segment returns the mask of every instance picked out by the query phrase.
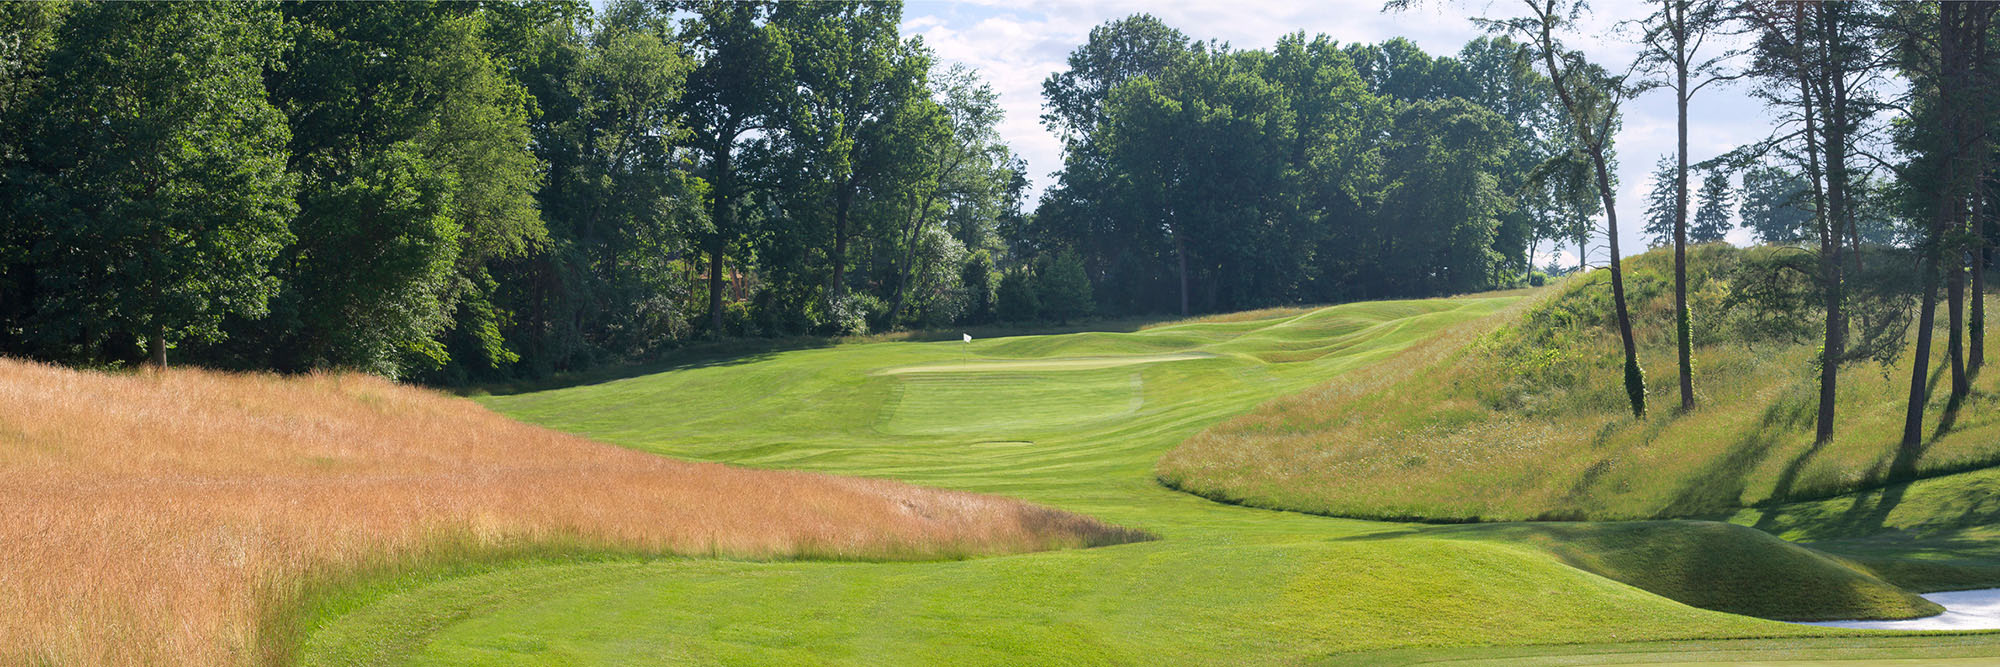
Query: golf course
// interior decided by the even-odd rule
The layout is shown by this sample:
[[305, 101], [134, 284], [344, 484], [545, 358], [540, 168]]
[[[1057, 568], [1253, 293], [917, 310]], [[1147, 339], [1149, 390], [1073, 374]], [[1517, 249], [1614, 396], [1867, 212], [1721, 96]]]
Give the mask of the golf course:
[[1747, 0], [1262, 0], [561, 0], [450, 2], [0, 0], [0, 666], [1093, 665], [1703, 664], [2000, 665], [2000, 372], [1986, 372], [2000, 265], [2000, 2]]
[[[589, 664], [672, 661], [773, 664], [1033, 664], [1372, 663], [1475, 659], [1623, 662], [1975, 657], [2000, 654], [2000, 635], [1917, 636], [1821, 628], [1769, 619], [1909, 618], [1941, 611], [1911, 593], [2000, 584], [1977, 514], [1957, 505], [1968, 488], [2000, 483], [2000, 470], [1960, 472], [1897, 487], [1687, 520], [1441, 524], [1359, 520], [1223, 503], [1168, 488], [1155, 474], [1161, 458], [1204, 430], [1284, 397], [1354, 382], [1370, 386], [1428, 372], [1547, 299], [1554, 289], [1264, 312], [1104, 331], [927, 342], [863, 342], [711, 358], [623, 378], [479, 399], [503, 415], [631, 448], [682, 459], [870, 477], [1018, 498], [1145, 531], [1156, 539], [1112, 546], [920, 562], [631, 558], [496, 565], [450, 576], [408, 578], [346, 592], [298, 651], [306, 664]], [[1857, 534], [1838, 523], [1852, 511], [1872, 509], [1885, 492], [1900, 497], [1884, 534]], [[1781, 534], [1825, 540], [1799, 544], [1744, 525], [1761, 522]]]

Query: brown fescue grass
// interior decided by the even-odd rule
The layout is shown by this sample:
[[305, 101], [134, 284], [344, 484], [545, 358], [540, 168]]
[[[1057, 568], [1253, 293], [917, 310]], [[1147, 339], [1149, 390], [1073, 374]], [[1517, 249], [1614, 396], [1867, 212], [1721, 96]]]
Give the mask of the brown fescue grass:
[[679, 462], [511, 421], [469, 402], [363, 375], [321, 374], [299, 377], [180, 370], [106, 375], [0, 358], [0, 661], [72, 664], [243, 664], [284, 655], [287, 638], [265, 628], [274, 608], [294, 604], [307, 579], [451, 553], [502, 552], [543, 543], [620, 552], [752, 558], [941, 558], [1126, 542], [1144, 535], [1067, 513], [999, 497], [921, 488], [889, 481]]

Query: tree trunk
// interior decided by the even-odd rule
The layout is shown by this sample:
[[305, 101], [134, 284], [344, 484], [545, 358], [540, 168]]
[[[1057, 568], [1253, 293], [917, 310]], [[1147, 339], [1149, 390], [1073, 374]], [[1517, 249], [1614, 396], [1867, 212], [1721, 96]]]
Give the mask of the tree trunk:
[[149, 363], [158, 370], [165, 370], [168, 366], [165, 340], [165, 324], [156, 324], [149, 338]]
[[712, 337], [722, 337], [724, 328], [724, 319], [722, 307], [722, 296], [724, 281], [722, 270], [725, 265], [725, 253], [728, 241], [735, 228], [735, 201], [737, 197], [731, 154], [734, 143], [734, 131], [725, 131], [713, 152], [712, 167], [714, 184], [711, 220], [714, 230], [708, 249], [709, 259], [708, 302], [709, 332]]
[[1946, 264], [1949, 308], [1949, 320], [1948, 351], [1951, 368], [1951, 399], [1955, 402], [1964, 398], [1969, 392], [1964, 352], [1965, 322], [1964, 312], [1965, 282], [1965, 271], [1963, 265], [1963, 252], [1951, 252], [1952, 261]]
[[[1847, 205], [1846, 136], [1847, 108], [1843, 73], [1819, 70], [1821, 78], [1817, 81], [1803, 72], [1816, 71], [1801, 64], [1801, 98], [1807, 135], [1808, 169], [1819, 211], [1820, 265], [1824, 318], [1819, 397], [1815, 443], [1830, 442], [1835, 430], [1839, 368], [1845, 351], [1844, 277], [1842, 263], [1844, 221], [1851, 216]], [[1833, 60], [1825, 51], [1829, 42], [1840, 39], [1837, 33], [1820, 40], [1821, 59]], [[1838, 30], [1837, 22], [1824, 14], [1829, 8], [1824, 5], [1817, 7], [1829, 29]], [[1823, 126], [1817, 113], [1825, 115]]]
[[709, 250], [708, 305], [710, 324], [710, 336], [720, 338], [724, 331], [724, 321], [722, 307], [722, 295], [724, 287], [723, 269], [725, 262], [723, 239], [718, 235], [711, 243]]
[[1914, 448], [1921, 443], [1923, 415], [1927, 399], [1926, 382], [1935, 321], [1935, 310], [1938, 287], [1938, 255], [1936, 233], [1943, 225], [1933, 225], [1933, 237], [1919, 266], [1923, 279], [1923, 292], [1917, 329], [1917, 338], [1909, 388], [1906, 418], [1901, 444], [1906, 449]]
[[1605, 143], [1608, 139], [1597, 135], [1569, 88], [1566, 75], [1557, 64], [1553, 36], [1553, 17], [1542, 15], [1539, 42], [1543, 59], [1555, 92], [1562, 103], [1581, 139], [1590, 152], [1607, 222], [1607, 234], [1615, 307], [1625, 359], [1625, 385], [1635, 417], [1643, 417], [1645, 413], [1645, 393], [1642, 370], [1639, 366], [1625, 298], [1621, 263], [1618, 247], [1615, 193], [1610, 186]]
[[854, 184], [851, 179], [842, 185], [837, 201], [835, 213], [834, 246], [832, 260], [832, 273], [828, 290], [828, 303], [830, 311], [844, 300], [846, 276], [846, 255], [848, 240], [849, 215], [854, 194]]
[[1183, 317], [1189, 316], [1190, 312], [1189, 301], [1189, 284], [1186, 253], [1184, 242], [1179, 232], [1175, 232], [1175, 249], [1177, 258], [1180, 299], [1180, 312]]
[[1600, 196], [1604, 199], [1610, 267], [1616, 317], [1624, 353], [1625, 384], [1634, 417], [1645, 417], [1646, 409], [1643, 373], [1636, 356], [1636, 346], [1626, 301], [1618, 243], [1617, 220], [1614, 195], [1610, 185], [1607, 164], [1602, 145], [1591, 146], [1600, 189]]
[[1970, 312], [1968, 322], [1969, 349], [1967, 363], [1968, 373], [1976, 374], [1983, 364], [1984, 330], [1985, 315], [1984, 306], [1986, 291], [1984, 287], [1983, 270], [1988, 260], [1989, 250], [1981, 239], [1980, 244], [1973, 253], [1971, 272]]
[[1691, 342], [1691, 319], [1686, 296], [1686, 221], [1688, 205], [1688, 117], [1687, 68], [1685, 48], [1685, 25], [1676, 34], [1677, 45], [1680, 50], [1676, 64], [1677, 84], [1677, 159], [1674, 240], [1674, 289], [1680, 404], [1682, 412], [1691, 410], [1696, 406], [1692, 381]]

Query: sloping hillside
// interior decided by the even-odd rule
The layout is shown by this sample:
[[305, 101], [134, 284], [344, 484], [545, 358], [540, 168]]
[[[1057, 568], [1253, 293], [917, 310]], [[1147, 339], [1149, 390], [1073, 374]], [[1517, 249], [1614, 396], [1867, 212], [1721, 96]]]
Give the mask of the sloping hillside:
[[[1982, 467], [2000, 460], [2000, 376], [1979, 377], [1969, 400], [1952, 413], [1937, 396], [1929, 409], [1928, 440], [1916, 451], [1897, 448], [1911, 356], [1906, 348], [1888, 364], [1866, 359], [1845, 367], [1835, 440], [1813, 446], [1818, 317], [1800, 274], [1787, 268], [1799, 251], [1769, 248], [1746, 250], [1717, 245], [1693, 249], [1690, 276], [1698, 408], [1683, 415], [1675, 409], [1670, 254], [1658, 251], [1627, 260], [1627, 284], [1654, 411], [1638, 420], [1627, 412], [1605, 272], [1575, 277], [1534, 296], [1454, 346], [1393, 360], [1365, 377], [1343, 377], [1203, 431], [1163, 458], [1155, 471], [1170, 486], [1230, 502], [1356, 517], [1438, 520], [1605, 519], [1723, 516], [1743, 506], [1832, 496], [1896, 480]], [[1870, 285], [1893, 295], [1896, 285]]]
[[284, 639], [260, 635], [259, 619], [295, 595], [302, 577], [356, 567], [455, 558], [552, 543], [561, 549], [754, 558], [922, 559], [1126, 542], [1143, 536], [1079, 516], [1009, 499], [921, 488], [889, 481], [679, 462], [518, 423], [466, 401], [361, 375], [270, 376], [184, 371], [113, 376], [0, 359], [0, 601], [0, 662], [214, 664], [268, 659]]

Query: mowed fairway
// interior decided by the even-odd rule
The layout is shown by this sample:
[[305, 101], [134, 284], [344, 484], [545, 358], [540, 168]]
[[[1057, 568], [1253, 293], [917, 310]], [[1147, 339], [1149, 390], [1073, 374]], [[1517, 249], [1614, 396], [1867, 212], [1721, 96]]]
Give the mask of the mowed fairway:
[[[1434, 355], [1454, 348], [1518, 297], [1491, 296], [1410, 302], [1363, 303], [1240, 321], [1198, 321], [1135, 331], [926, 343], [867, 343], [779, 353], [558, 390], [483, 399], [504, 414], [613, 443], [682, 458], [877, 477], [1019, 497], [1155, 533], [1157, 541], [1098, 548], [934, 562], [759, 562], [724, 560], [621, 560], [499, 569], [357, 599], [355, 611], [331, 620], [305, 647], [307, 662], [387, 661], [427, 664], [530, 664], [688, 662], [827, 664], [1223, 664], [1339, 661], [1362, 651], [1398, 649], [1411, 659], [1467, 657], [1453, 646], [1603, 644], [1654, 640], [1865, 636], [1698, 609], [1574, 567], [1542, 543], [1499, 526], [1440, 530], [1223, 505], [1166, 489], [1152, 477], [1157, 458], [1199, 430], [1272, 398], [1367, 369], [1395, 355]], [[1912, 656], [1910, 645], [1835, 638], [1840, 647]], [[1759, 660], [1785, 656], [1797, 643], [1757, 646]], [[1854, 596], [1882, 593], [1853, 576]], [[1984, 637], [1956, 641], [1982, 653]], [[1673, 648], [1684, 660], [1703, 645]], [[1124, 354], [1135, 363], [1101, 363]]]

